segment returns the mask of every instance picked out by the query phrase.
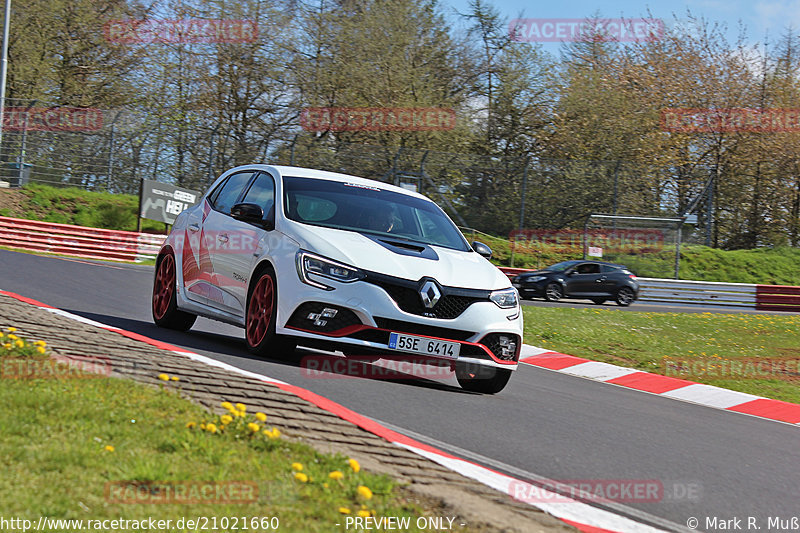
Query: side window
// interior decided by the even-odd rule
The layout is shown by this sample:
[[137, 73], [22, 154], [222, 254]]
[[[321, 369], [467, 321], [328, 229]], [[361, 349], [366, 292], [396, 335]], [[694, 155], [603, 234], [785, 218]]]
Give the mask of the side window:
[[259, 205], [263, 210], [266, 217], [270, 210], [274, 207], [275, 199], [275, 186], [273, 178], [268, 174], [264, 173], [260, 173], [253, 182], [242, 201]]
[[577, 267], [577, 273], [582, 274], [594, 274], [600, 272], [600, 266], [596, 264], [586, 263], [587, 264], [582, 264]]
[[211, 199], [214, 209], [223, 213], [228, 214], [246, 185], [254, 173], [249, 171], [237, 173], [229, 177], [221, 187], [220, 191], [213, 194]]
[[604, 273], [611, 273], [616, 272], [619, 270], [617, 268], [607, 265], [601, 265], [601, 272]]

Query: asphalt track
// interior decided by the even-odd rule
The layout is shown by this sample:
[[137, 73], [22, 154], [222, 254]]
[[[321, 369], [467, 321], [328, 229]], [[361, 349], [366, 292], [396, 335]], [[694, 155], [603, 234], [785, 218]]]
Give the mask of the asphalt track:
[[[190, 332], [182, 333], [155, 328], [150, 315], [152, 267], [111, 265], [32, 255], [0, 250], [0, 287], [103, 323], [119, 327], [185, 348], [253, 372], [264, 374], [311, 390], [356, 411], [464, 457], [520, 478], [567, 480], [654, 480], [664, 485], [664, 495], [651, 502], [627, 502], [614, 507], [635, 519], [649, 520], [641, 512], [663, 520], [655, 523], [665, 529], [683, 528], [691, 516], [699, 519], [699, 530], [706, 530], [706, 518], [742, 519], [745, 531], [748, 517], [754, 517], [763, 532], [772, 516], [787, 519], [798, 516], [800, 469], [800, 427], [701, 406], [523, 365], [503, 392], [492, 397], [462, 392], [454, 381], [400, 380], [391, 381], [356, 378], [309, 379], [295, 362], [254, 358], [244, 347], [241, 329], [200, 318]], [[678, 494], [686, 489], [693, 497]]]

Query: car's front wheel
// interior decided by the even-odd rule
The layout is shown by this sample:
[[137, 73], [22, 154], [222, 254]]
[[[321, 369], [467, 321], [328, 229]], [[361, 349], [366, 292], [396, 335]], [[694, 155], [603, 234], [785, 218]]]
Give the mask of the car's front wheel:
[[555, 282], [551, 282], [546, 286], [544, 296], [545, 300], [550, 301], [558, 301], [563, 298], [563, 289], [560, 284]]
[[487, 394], [495, 394], [503, 390], [507, 384], [512, 373], [511, 370], [487, 367], [481, 367], [476, 369], [474, 365], [456, 364], [456, 377], [459, 384], [463, 389], [472, 392]]
[[245, 329], [246, 342], [249, 350], [259, 355], [267, 355], [280, 356], [287, 352], [292, 352], [295, 346], [292, 342], [276, 334], [277, 286], [274, 271], [269, 267], [260, 271], [255, 283], [251, 287], [248, 298]]
[[151, 308], [154, 321], [157, 326], [182, 331], [190, 329], [197, 317], [192, 314], [181, 311], [177, 308], [176, 284], [176, 262], [172, 252], [168, 251], [160, 256], [156, 265], [156, 273], [154, 281]]
[[618, 290], [615, 300], [619, 306], [629, 306], [634, 302], [635, 298], [635, 294], [633, 290], [628, 287], [623, 287]]

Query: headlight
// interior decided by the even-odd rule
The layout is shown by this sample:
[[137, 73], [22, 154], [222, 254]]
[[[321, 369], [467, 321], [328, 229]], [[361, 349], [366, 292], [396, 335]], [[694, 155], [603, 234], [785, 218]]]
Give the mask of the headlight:
[[334, 288], [311, 279], [308, 275], [315, 275], [345, 283], [353, 282], [363, 278], [363, 275], [357, 268], [312, 254], [304, 251], [299, 251], [296, 257], [297, 270], [301, 280], [310, 285], [327, 290], [333, 290]]
[[537, 276], [527, 277], [529, 278], [524, 278], [523, 281], [527, 282], [531, 282], [533, 283], [541, 281], [547, 278], [545, 277], [547, 276], [538, 275]]
[[512, 288], [492, 292], [489, 297], [498, 307], [505, 309], [517, 307], [518, 303], [518, 296], [517, 289]]

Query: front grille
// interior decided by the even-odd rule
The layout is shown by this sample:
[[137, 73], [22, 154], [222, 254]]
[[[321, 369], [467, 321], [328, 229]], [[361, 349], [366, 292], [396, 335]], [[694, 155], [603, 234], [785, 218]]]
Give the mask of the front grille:
[[439, 338], [451, 340], [465, 341], [476, 333], [465, 331], [454, 329], [415, 323], [397, 320], [375, 317], [377, 327], [393, 331]]
[[364, 281], [380, 287], [397, 303], [398, 307], [406, 313], [440, 319], [453, 319], [458, 317], [472, 304], [481, 301], [488, 301], [490, 291], [440, 286], [441, 296], [434, 308], [426, 308], [423, 304], [419, 292], [422, 281], [414, 281], [368, 272]]
[[[304, 330], [322, 333], [331, 333], [349, 326], [361, 325], [362, 323], [352, 310], [318, 302], [307, 302], [300, 305], [295, 311], [287, 323], [286, 326]], [[334, 317], [324, 317], [320, 316], [327, 309], [337, 311]]]

